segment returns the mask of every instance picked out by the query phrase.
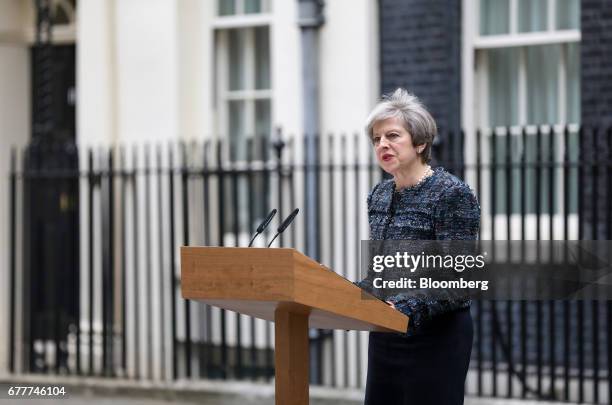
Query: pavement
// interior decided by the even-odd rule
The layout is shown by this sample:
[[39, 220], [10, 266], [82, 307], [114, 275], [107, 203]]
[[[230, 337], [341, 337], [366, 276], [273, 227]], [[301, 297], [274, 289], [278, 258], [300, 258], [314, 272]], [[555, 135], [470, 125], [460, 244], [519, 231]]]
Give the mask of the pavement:
[[[200, 404], [209, 405], [274, 405], [274, 388], [272, 384], [232, 381], [218, 381], [208, 380], [164, 382], [95, 378], [51, 376], [37, 376], [0, 377], [0, 405], [53, 404], [124, 405], [165, 405], [169, 404], [182, 405]], [[357, 405], [363, 403], [363, 391], [354, 389], [341, 389], [322, 387], [310, 387], [310, 405]], [[61, 386], [65, 388], [66, 396], [61, 398], [36, 399], [32, 397], [25, 399], [8, 398], [7, 387], [16, 385], [51, 386]], [[531, 400], [516, 400], [466, 397], [465, 405], [526, 405], [530, 404], [545, 405], [560, 404]]]

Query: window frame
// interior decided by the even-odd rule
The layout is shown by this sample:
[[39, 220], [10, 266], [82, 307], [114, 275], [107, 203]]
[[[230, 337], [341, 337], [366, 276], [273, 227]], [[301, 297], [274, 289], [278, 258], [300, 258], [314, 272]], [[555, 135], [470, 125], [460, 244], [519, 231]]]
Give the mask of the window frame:
[[[463, 67], [464, 71], [470, 71], [474, 76], [472, 81], [476, 86], [469, 104], [475, 106], [475, 127], [489, 128], [488, 102], [489, 98], [487, 80], [489, 76], [488, 72], [487, 49], [504, 49], [514, 47], [519, 48], [518, 75], [518, 126], [524, 126], [530, 124], [527, 120], [527, 68], [526, 47], [558, 44], [561, 48], [560, 62], [557, 72], [557, 79], [559, 94], [557, 101], [557, 115], [564, 121], [552, 124], [565, 124], [567, 98], [566, 79], [568, 62], [568, 44], [581, 42], [581, 29], [556, 30], [556, 6], [557, 0], [547, 0], [547, 31], [519, 32], [518, 13], [518, 0], [509, 0], [509, 33], [505, 34], [487, 35], [480, 34], [480, 0], [463, 0], [463, 16], [471, 12], [472, 18], [464, 18], [463, 24], [474, 24], [473, 29], [464, 29], [464, 41], [468, 46], [463, 48], [463, 52], [470, 52], [474, 54], [473, 69], [464, 63]], [[474, 98], [474, 92], [479, 96]]]
[[[229, 102], [234, 101], [245, 101], [245, 135], [248, 137], [256, 135], [256, 116], [255, 105], [258, 100], [270, 100], [270, 118], [272, 122], [274, 104], [273, 99], [273, 66], [272, 62], [273, 54], [271, 43], [269, 48], [270, 84], [268, 89], [255, 89], [256, 71], [255, 67], [256, 55], [256, 40], [255, 29], [268, 26], [270, 42], [272, 37], [273, 20], [268, 1], [262, 0], [268, 4], [267, 9], [262, 6], [265, 12], [254, 14], [248, 14], [219, 16], [216, 9], [212, 26], [213, 30], [213, 52], [215, 62], [214, 69], [214, 87], [213, 104], [216, 110], [215, 119], [217, 136], [230, 137], [229, 124]], [[243, 90], [229, 90], [229, 30], [246, 30], [246, 39], [243, 56], [245, 64], [243, 71], [245, 72]]]

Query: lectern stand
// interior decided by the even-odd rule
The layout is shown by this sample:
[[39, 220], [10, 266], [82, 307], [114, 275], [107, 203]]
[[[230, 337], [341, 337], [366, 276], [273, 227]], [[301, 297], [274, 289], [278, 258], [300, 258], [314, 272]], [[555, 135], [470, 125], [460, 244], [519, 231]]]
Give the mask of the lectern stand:
[[309, 365], [308, 328], [402, 332], [406, 330], [408, 318], [377, 299], [365, 299], [361, 290], [350, 282], [294, 249], [276, 248], [181, 247], [181, 287], [183, 297], [258, 318], [275, 322], [275, 405], [307, 405], [309, 400], [308, 369]]

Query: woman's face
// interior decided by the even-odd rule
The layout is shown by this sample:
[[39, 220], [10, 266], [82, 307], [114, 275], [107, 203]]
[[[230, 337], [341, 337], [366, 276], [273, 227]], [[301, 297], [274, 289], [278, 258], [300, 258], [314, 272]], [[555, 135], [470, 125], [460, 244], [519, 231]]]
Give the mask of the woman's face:
[[408, 172], [413, 168], [421, 163], [417, 150], [413, 145], [411, 136], [402, 124], [402, 120], [398, 117], [393, 117], [375, 123], [373, 127], [373, 136], [372, 140], [378, 162], [382, 169], [393, 176], [403, 171]]

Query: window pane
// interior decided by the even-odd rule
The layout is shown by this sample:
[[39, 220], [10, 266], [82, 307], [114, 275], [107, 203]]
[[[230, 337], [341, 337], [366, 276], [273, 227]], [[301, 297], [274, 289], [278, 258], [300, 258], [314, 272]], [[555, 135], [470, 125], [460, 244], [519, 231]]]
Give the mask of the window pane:
[[545, 46], [535, 46], [526, 48], [527, 66], [527, 118], [529, 124], [550, 124], [558, 122], [558, 66], [560, 62], [560, 45], [547, 45]]
[[269, 137], [271, 130], [271, 116], [270, 99], [262, 99], [256, 101], [255, 108], [256, 123], [255, 124], [255, 135], [259, 137]]
[[255, 81], [256, 89], [270, 89], [270, 52], [269, 29], [268, 27], [260, 27], [255, 29], [255, 41], [256, 49], [255, 53], [256, 63], [256, 79]]
[[235, 5], [235, 1], [233, 0], [218, 0], [217, 3], [218, 9], [217, 7], [218, 13], [218, 15], [221, 16], [232, 15], [236, 13]]
[[564, 29], [580, 29], [580, 7], [579, 0], [557, 0], [556, 6], [557, 8], [557, 15], [556, 28], [561, 30]]
[[480, 35], [492, 35], [509, 33], [509, 0], [480, 0]]
[[229, 69], [230, 73], [229, 78], [229, 90], [240, 90], [244, 89], [245, 65], [244, 57], [246, 42], [246, 32], [243, 30], [229, 30]]
[[547, 28], [547, 0], [519, 0], [518, 5], [519, 32], [545, 31]]
[[228, 122], [230, 145], [230, 157], [232, 161], [239, 160], [246, 160], [246, 140], [245, 105], [245, 101], [229, 101]]
[[580, 107], [580, 45], [577, 43], [566, 44], [567, 54], [567, 63], [566, 70], [567, 74], [566, 81], [566, 94], [567, 100], [566, 102], [567, 114], [566, 121], [572, 123], [579, 123], [581, 111]]
[[518, 74], [518, 69], [517, 65], [518, 57], [518, 48], [508, 48], [506, 49], [496, 49], [488, 51], [489, 71], [489, 121], [491, 126], [502, 126], [518, 124], [518, 96], [517, 92]]
[[244, 0], [244, 9], [246, 14], [257, 13], [263, 12], [262, 11], [261, 4], [261, 0]]

